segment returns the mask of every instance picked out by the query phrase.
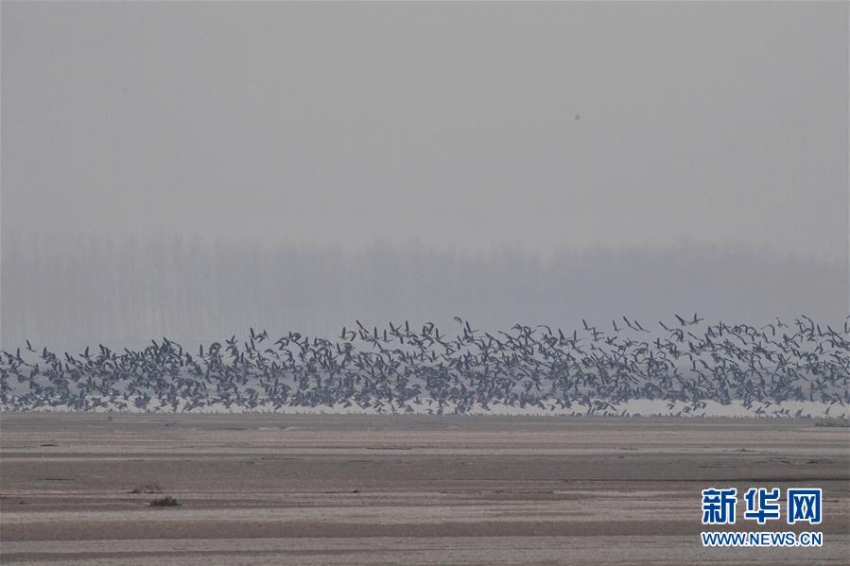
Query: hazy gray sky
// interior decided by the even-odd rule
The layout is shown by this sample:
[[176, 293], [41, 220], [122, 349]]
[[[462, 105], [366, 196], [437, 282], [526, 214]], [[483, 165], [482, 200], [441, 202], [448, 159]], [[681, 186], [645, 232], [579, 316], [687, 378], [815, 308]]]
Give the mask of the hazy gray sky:
[[848, 2], [405, 3], [159, 2], [1, 2], [0, 6], [2, 261], [2, 345], [9, 348], [32, 342], [69, 350], [99, 343], [140, 348], [163, 335], [186, 342], [210, 341], [257, 328], [334, 336], [357, 320], [382, 327], [390, 320], [452, 327], [455, 314], [493, 331], [519, 322], [576, 328], [584, 318], [603, 325], [624, 314], [653, 325], [678, 313], [758, 325], [806, 314], [826, 324], [842, 324], [848, 311]]
[[2, 228], [67, 229], [105, 235], [171, 233], [275, 242], [359, 245], [377, 239], [481, 249], [508, 242], [544, 252], [560, 247], [655, 245], [681, 241], [768, 244], [784, 251], [846, 257], [848, 246], [848, 3], [308, 3], [2, 3]]

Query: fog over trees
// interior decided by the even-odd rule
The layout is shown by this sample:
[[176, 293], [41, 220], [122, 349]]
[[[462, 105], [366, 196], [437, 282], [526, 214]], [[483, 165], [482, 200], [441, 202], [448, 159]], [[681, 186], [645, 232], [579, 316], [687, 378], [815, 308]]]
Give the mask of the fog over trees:
[[582, 318], [607, 330], [624, 315], [658, 331], [658, 320], [675, 321], [674, 313], [690, 318], [696, 310], [709, 321], [740, 322], [756, 325], [806, 314], [823, 324], [841, 324], [848, 312], [848, 265], [845, 261], [783, 254], [769, 249], [681, 243], [664, 248], [564, 250], [546, 258], [517, 248], [475, 253], [435, 249], [416, 242], [400, 243], [378, 242], [357, 252], [336, 247], [252, 244], [173, 237], [108, 239], [100, 237], [6, 229], [3, 234], [0, 339], [5, 349], [23, 346], [28, 339], [36, 347], [71, 351], [100, 343], [115, 348], [139, 348], [164, 335], [188, 346], [248, 333], [249, 327], [266, 329], [275, 336], [292, 331], [331, 338], [358, 320], [368, 327], [407, 320], [418, 326], [430, 320], [450, 331], [455, 329], [453, 315], [461, 316], [482, 330], [508, 329], [514, 324], [546, 324], [568, 330], [582, 326]]
[[166, 336], [188, 346], [265, 328], [271, 335], [339, 336], [342, 326], [434, 323], [453, 333], [458, 315], [483, 331], [545, 324], [568, 331], [586, 321], [609, 333], [623, 315], [659, 332], [658, 320], [675, 323], [674, 315], [758, 326], [803, 315], [841, 328], [848, 313], [848, 2], [535, 2], [2, 2], [2, 156], [0, 348], [39, 347], [80, 353], [86, 345], [137, 348]]

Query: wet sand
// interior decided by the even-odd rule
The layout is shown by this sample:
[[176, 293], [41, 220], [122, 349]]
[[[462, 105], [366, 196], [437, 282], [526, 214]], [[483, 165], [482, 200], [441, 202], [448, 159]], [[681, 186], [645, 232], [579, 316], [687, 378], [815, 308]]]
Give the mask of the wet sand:
[[[5, 563], [108, 564], [488, 564], [846, 564], [850, 555], [850, 429], [822, 427], [807, 419], [687, 419], [661, 418], [246, 415], [80, 414], [0, 414], [0, 559]], [[782, 488], [815, 486], [824, 489], [823, 525], [788, 525], [783, 517], [762, 527], [743, 518], [743, 493], [750, 487]], [[701, 547], [700, 531], [822, 531], [825, 544], [819, 548], [727, 549]], [[711, 528], [701, 525], [701, 490], [710, 487], [738, 487], [738, 524]], [[178, 499], [180, 507], [150, 507], [150, 501], [168, 495]]]

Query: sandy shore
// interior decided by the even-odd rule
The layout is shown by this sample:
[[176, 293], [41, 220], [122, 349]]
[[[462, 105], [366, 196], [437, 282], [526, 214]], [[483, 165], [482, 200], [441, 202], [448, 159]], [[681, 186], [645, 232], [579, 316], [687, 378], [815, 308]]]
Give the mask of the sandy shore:
[[[570, 564], [702, 564], [707, 563], [844, 564], [850, 557], [850, 430], [815, 426], [810, 419], [730, 419], [499, 417], [186, 415], [45, 413], [0, 415], [0, 557], [3, 563], [122, 564]], [[783, 518], [763, 527], [743, 519], [744, 503], [740, 497], [737, 525], [705, 529], [701, 523], [701, 490], [710, 487], [737, 487], [740, 494], [753, 487], [822, 487], [824, 524], [788, 526]], [[703, 548], [698, 534], [703, 530], [824, 532], [821, 548], [727, 549]], [[168, 495], [178, 499], [180, 507], [150, 507], [150, 501]]]

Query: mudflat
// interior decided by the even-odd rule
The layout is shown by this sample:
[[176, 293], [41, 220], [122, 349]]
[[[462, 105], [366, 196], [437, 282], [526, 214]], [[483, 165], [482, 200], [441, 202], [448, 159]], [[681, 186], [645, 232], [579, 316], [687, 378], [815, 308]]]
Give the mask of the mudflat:
[[[816, 426], [811, 419], [762, 419], [458, 416], [91, 414], [31, 413], [0, 415], [0, 559], [5, 563], [108, 564], [401, 564], [846, 564], [850, 558], [850, 428]], [[823, 546], [786, 548], [704, 548], [701, 531], [823, 532]], [[786, 524], [785, 489], [812, 486], [823, 490], [823, 523]], [[702, 525], [702, 489], [737, 487], [739, 498], [735, 525]], [[744, 518], [744, 492], [751, 487], [781, 488], [782, 518], [763, 525]], [[173, 496], [179, 506], [152, 506], [150, 502]]]

